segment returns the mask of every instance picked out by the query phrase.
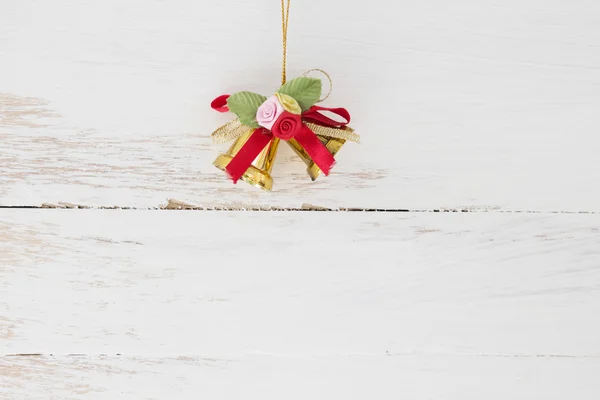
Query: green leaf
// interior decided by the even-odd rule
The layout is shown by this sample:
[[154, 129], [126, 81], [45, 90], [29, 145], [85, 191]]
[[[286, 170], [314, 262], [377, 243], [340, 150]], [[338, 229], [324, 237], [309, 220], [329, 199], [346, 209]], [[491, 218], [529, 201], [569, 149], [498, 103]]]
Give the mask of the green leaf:
[[254, 128], [258, 128], [259, 126], [256, 120], [257, 109], [267, 98], [261, 95], [252, 92], [242, 91], [243, 92], [238, 92], [230, 96], [227, 101], [227, 104], [231, 112], [237, 115], [242, 124]]
[[319, 101], [322, 90], [322, 83], [320, 79], [307, 77], [299, 77], [285, 83], [277, 92], [288, 95], [295, 99], [303, 110], [304, 112], [317, 102]]

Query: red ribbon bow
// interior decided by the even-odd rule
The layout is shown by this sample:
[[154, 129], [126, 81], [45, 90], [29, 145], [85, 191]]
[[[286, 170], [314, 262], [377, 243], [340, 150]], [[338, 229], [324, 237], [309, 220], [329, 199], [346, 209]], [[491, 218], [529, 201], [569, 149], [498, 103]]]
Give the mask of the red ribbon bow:
[[[254, 130], [251, 135], [242, 147], [229, 163], [225, 169], [235, 184], [239, 180], [259, 154], [270, 142], [274, 137], [273, 132], [261, 127]], [[317, 136], [304, 122], [301, 127], [297, 131], [293, 137], [303, 148], [325, 175], [328, 175], [335, 162], [334, 158]], [[337, 128], [341, 128], [350, 122], [350, 114], [345, 108], [329, 108], [317, 106], [313, 106], [306, 111], [301, 116], [302, 121], [314, 123], [320, 125]], [[217, 111], [221, 112], [225, 112], [229, 111], [227, 104], [228, 95], [221, 95], [211, 102], [211, 107]], [[331, 113], [343, 118], [343, 121], [337, 121], [329, 117], [322, 113], [324, 111]]]

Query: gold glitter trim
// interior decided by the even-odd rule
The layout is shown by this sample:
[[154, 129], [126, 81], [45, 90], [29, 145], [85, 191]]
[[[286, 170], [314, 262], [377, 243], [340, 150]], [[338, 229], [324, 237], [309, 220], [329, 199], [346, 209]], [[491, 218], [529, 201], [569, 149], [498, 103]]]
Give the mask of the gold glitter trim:
[[[214, 144], [218, 144], [227, 142], [235, 139], [255, 129], [244, 125], [237, 119], [236, 119], [216, 129], [211, 135]], [[322, 136], [341, 139], [357, 143], [360, 143], [360, 136], [353, 131], [355, 130], [347, 126], [342, 128], [334, 128], [320, 125], [309, 122], [304, 123], [316, 134]]]
[[244, 125], [238, 120], [240, 119], [236, 119], [220, 127], [214, 131], [211, 135], [214, 144], [218, 144], [227, 142], [233, 140], [246, 133], [254, 129]]
[[315, 124], [308, 122], [304, 122], [315, 134], [328, 137], [342, 139], [353, 142], [359, 143], [360, 137], [358, 134], [354, 133], [354, 129], [347, 126], [343, 128], [333, 128]]

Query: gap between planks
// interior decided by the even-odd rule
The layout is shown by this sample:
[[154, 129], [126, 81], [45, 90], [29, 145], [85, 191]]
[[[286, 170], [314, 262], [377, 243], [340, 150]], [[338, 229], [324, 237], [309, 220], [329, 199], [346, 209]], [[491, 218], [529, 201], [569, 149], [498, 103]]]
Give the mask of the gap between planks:
[[457, 213], [480, 212], [487, 213], [491, 212], [506, 213], [561, 214], [600, 214], [600, 212], [590, 211], [563, 211], [559, 210], [551, 211], [521, 210], [501, 210], [496, 207], [484, 208], [460, 208], [410, 209], [397, 208], [393, 209], [385, 208], [364, 208], [350, 207], [330, 208], [306, 203], [299, 207], [248, 206], [246, 205], [218, 205], [210, 207], [206, 207], [189, 204], [175, 199], [169, 199], [167, 205], [161, 205], [157, 207], [145, 208], [118, 206], [90, 206], [66, 202], [50, 203], [44, 203], [39, 206], [4, 206], [0, 205], [0, 209], [90, 209], [113, 210], [185, 210], [208, 211], [280, 211], [287, 212], [310, 211], [341, 212], [379, 212], [402, 213], [443, 213], [450, 212]]
[[[530, 358], [585, 359], [600, 359], [600, 355], [585, 355], [563, 354], [513, 354], [491, 353], [466, 353], [462, 354], [456, 353], [439, 353], [435, 352], [431, 353], [419, 352], [393, 353], [387, 352], [383, 354], [354, 353], [352, 354], [340, 354], [340, 356], [358, 356], [362, 357], [367, 356], [372, 356], [376, 357], [383, 356], [391, 357], [414, 356], [423, 355], [421, 356], [470, 357], [503, 358]], [[139, 355], [129, 355], [122, 353], [109, 354], [105, 353], [94, 354], [74, 353], [63, 354], [43, 353], [18, 353], [14, 354], [6, 354], [0, 357], [1, 358], [75, 358], [102, 357], [139, 357]], [[253, 354], [255, 355], [278, 356], [282, 355], [270, 354], [267, 353], [263, 354]], [[299, 356], [283, 355], [284, 357], [295, 358]], [[203, 357], [199, 356], [198, 358], [213, 358], [211, 357]], [[311, 358], [315, 357], [313, 354]]]

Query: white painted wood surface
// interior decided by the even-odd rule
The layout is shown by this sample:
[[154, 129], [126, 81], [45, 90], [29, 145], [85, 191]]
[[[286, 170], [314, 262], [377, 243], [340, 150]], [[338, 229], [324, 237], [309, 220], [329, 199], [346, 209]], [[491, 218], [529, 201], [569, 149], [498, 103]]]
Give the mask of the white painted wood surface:
[[191, 400], [206, 397], [213, 399], [280, 399], [303, 400], [308, 398], [321, 400], [340, 398], [361, 400], [366, 398], [393, 399], [408, 397], [412, 399], [444, 399], [477, 400], [484, 398], [496, 400], [541, 398], [555, 400], [572, 398], [596, 400], [600, 391], [597, 377], [600, 364], [599, 359], [438, 355], [418, 355], [376, 356], [358, 355], [331, 357], [303, 357], [256, 355], [232, 358], [172, 357], [74, 356], [68, 357], [11, 357], [6, 360], [0, 359], [0, 370], [8, 370], [6, 400], [27, 400], [44, 398], [77, 400], [132, 399], [160, 400], [173, 398]]
[[268, 398], [374, 398], [449, 399], [562, 398], [596, 399], [600, 393], [600, 284], [600, 215], [473, 213], [367, 213], [142, 211], [104, 210], [0, 210], [0, 393], [1, 399], [125, 399]]
[[304, 166], [285, 145], [274, 168], [275, 193], [265, 194], [241, 184], [233, 186], [211, 164], [216, 155], [228, 146], [212, 146], [207, 135], [228, 117], [216, 115], [207, 105], [218, 94], [245, 89], [268, 93], [278, 86], [280, 62], [279, 2], [272, 0], [218, 2], [139, 0], [3, 0], [0, 15], [0, 205], [14, 206], [66, 202], [91, 206], [158, 207], [170, 197], [200, 206], [239, 206], [258, 205], [296, 207], [306, 203], [329, 207], [364, 207], [421, 209], [452, 208], [558, 211], [600, 211], [599, 166], [600, 48], [599, 2], [587, 0], [424, 1], [414, 2], [370, 1], [368, 7], [362, 2], [301, 0], [292, 2], [289, 38], [290, 77], [316, 67], [326, 69], [334, 78], [334, 89], [327, 105], [348, 107], [364, 143], [347, 145], [341, 150], [333, 176], [310, 183], [304, 172]]
[[210, 144], [209, 133], [231, 117], [214, 114], [207, 104], [217, 95], [244, 89], [268, 94], [278, 86], [280, 62], [279, 3], [273, 0], [204, 3], [190, 0], [4, 0], [0, 6], [0, 206], [39, 206], [45, 203], [105, 207], [160, 208], [172, 198], [200, 208], [299, 207], [402, 209], [468, 209], [477, 213], [358, 213], [75, 210], [0, 210], [0, 400], [43, 399], [333, 399], [599, 399], [600, 389], [600, 173], [598, 161], [600, 116], [600, 3], [587, 0], [547, 0], [372, 2], [292, 0], [289, 37], [289, 76], [297, 75], [311, 68], [323, 68], [333, 76], [334, 90], [326, 105], [348, 107], [363, 143], [344, 145], [332, 175], [311, 183], [295, 154], [283, 144], [274, 170], [275, 191], [269, 194], [244, 184], [232, 185], [211, 163], [227, 146]]

